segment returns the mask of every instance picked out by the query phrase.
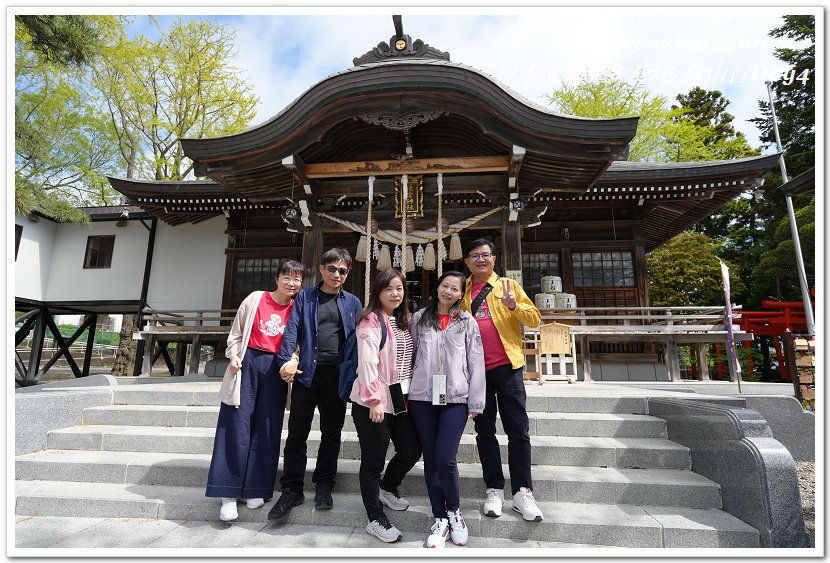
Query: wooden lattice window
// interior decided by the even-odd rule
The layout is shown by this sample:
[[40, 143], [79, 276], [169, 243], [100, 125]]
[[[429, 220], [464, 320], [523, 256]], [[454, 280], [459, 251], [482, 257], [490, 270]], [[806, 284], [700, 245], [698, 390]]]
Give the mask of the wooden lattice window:
[[541, 291], [541, 285], [540, 281], [542, 277], [550, 275], [555, 276], [561, 276], [559, 253], [524, 253], [522, 257], [522, 282], [523, 288], [529, 296], [533, 296]]
[[237, 258], [236, 263], [233, 288], [234, 293], [240, 292], [245, 293], [257, 290], [270, 290], [274, 288], [275, 284], [275, 279], [282, 259], [278, 258]]
[[105, 235], [103, 236], [89, 236], [87, 243], [84, 261], [84, 268], [110, 268], [113, 254], [114, 243], [115, 235]]
[[601, 252], [572, 252], [573, 277], [574, 287], [635, 287], [635, 278], [632, 252], [616, 251], [605, 251]]

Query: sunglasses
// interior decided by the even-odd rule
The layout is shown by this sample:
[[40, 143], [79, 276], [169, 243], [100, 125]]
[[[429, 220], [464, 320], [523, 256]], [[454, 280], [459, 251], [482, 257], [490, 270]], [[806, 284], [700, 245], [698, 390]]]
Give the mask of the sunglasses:
[[349, 273], [349, 269], [343, 267], [339, 268], [331, 264], [326, 266], [326, 270], [330, 273], [334, 273], [336, 272], [340, 274], [341, 276], [345, 276]]

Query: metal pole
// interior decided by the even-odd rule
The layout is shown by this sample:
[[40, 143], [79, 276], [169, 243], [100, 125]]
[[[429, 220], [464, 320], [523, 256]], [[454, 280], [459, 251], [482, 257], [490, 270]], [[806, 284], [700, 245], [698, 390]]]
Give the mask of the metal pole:
[[[806, 274], [795, 215], [793, 206], [791, 196], [785, 194], [785, 196], [796, 257], [797, 267], [801, 291], [805, 312], [805, 318], [808, 334], [811, 338], [815, 336], [815, 328], [812, 308]], [[787, 184], [788, 178], [784, 158], [783, 150], [780, 138], [777, 121], [771, 89], [771, 81], [765, 81], [769, 98], [773, 126], [777, 147], [780, 154], [779, 161], [783, 182]]]

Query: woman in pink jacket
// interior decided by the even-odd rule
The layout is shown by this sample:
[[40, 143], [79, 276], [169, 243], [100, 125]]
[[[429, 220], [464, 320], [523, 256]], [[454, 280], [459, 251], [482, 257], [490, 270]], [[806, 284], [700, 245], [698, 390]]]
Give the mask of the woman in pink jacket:
[[[398, 489], [406, 474], [421, 457], [421, 448], [417, 433], [406, 407], [411, 377], [412, 341], [409, 331], [409, 317], [406, 295], [406, 280], [398, 270], [387, 269], [376, 276], [370, 289], [369, 301], [356, 327], [358, 359], [357, 374], [350, 398], [353, 402], [351, 412], [358, 435], [361, 451], [359, 478], [362, 497], [369, 521], [366, 532], [389, 544], [402, 538], [401, 532], [386, 518], [383, 505], [393, 510], [406, 510], [410, 504], [400, 496]], [[395, 446], [395, 456], [389, 461], [382, 479], [380, 478], [390, 440]], [[385, 324], [386, 339], [381, 350], [381, 323]]]
[[301, 288], [304, 266], [295, 260], [286, 260], [278, 268], [275, 291], [254, 291], [239, 306], [228, 337], [226, 355], [230, 360], [220, 391], [220, 408], [205, 496], [222, 498], [219, 519], [226, 521], [238, 519], [237, 500], [244, 500], [251, 509], [259, 508], [273, 496], [279, 457], [280, 440], [287, 394], [287, 384], [279, 376], [276, 356], [280, 349], [285, 324], [293, 306], [293, 297]]

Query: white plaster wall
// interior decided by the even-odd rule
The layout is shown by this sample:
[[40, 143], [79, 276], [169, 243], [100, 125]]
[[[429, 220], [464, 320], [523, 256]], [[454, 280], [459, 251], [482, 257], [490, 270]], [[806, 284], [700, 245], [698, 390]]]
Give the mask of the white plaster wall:
[[37, 222], [30, 222], [27, 217], [15, 213], [15, 223], [23, 227], [17, 258], [14, 264], [15, 274], [15, 297], [42, 301], [50, 271], [55, 235], [57, 224], [47, 219], [42, 218]]
[[220, 309], [223, 290], [226, 256], [227, 236], [225, 232], [228, 223], [222, 215], [195, 225], [185, 224], [173, 227], [159, 221], [157, 232], [147, 300], [150, 307], [163, 310], [180, 310]]
[[[115, 222], [95, 222], [90, 225], [56, 224], [51, 264], [44, 296], [44, 301], [92, 301], [115, 300], [138, 300], [140, 296], [149, 231], [137, 221], [129, 221], [126, 227], [117, 227]], [[83, 268], [84, 257], [88, 236], [115, 235], [111, 268]]]

